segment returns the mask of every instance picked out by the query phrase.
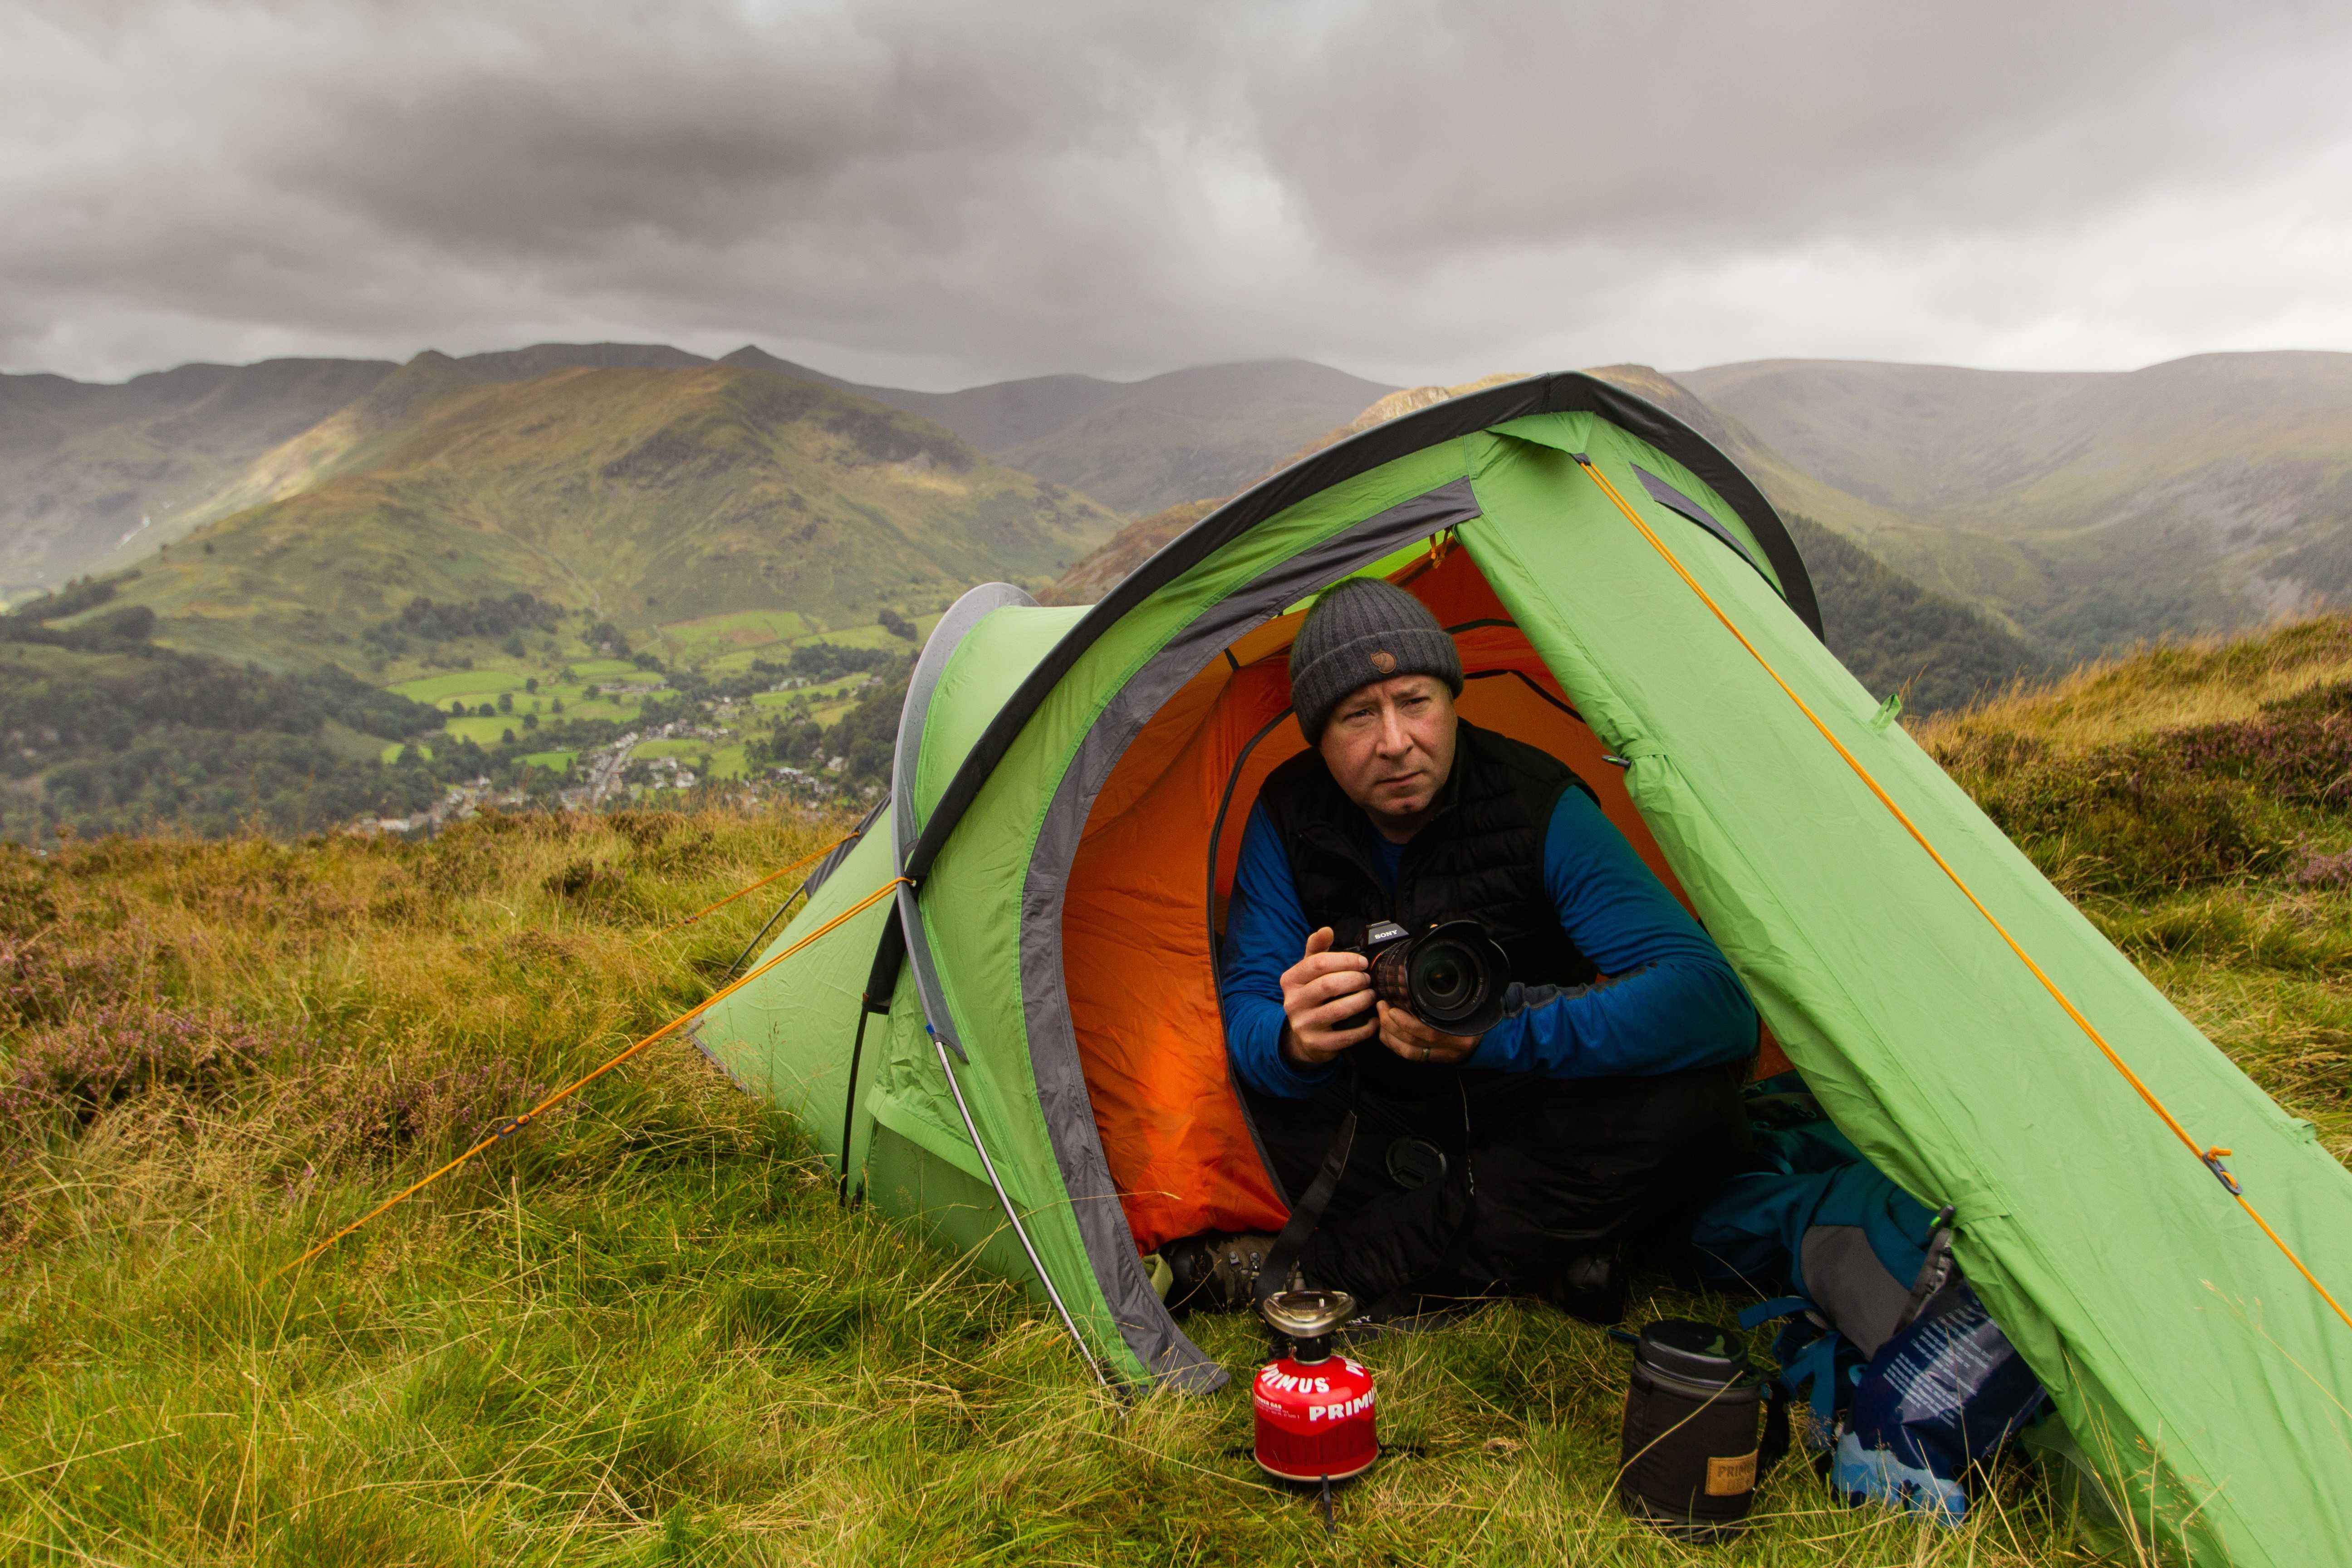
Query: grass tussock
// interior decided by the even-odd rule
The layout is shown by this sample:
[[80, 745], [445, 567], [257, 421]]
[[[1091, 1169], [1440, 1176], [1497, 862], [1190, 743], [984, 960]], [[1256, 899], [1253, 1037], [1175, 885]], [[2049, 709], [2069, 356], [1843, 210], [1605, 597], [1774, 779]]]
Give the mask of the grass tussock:
[[1916, 738], [2059, 886], [2071, 893], [2145, 899], [2183, 889], [2284, 877], [2306, 888], [2352, 880], [2352, 620], [2327, 617], [2239, 643], [2165, 647], [2116, 664], [2084, 668], [2045, 693], [2014, 691], [1960, 714], [1928, 719], [1913, 727]]
[[2181, 639], [2087, 663], [2053, 684], [2021, 684], [1975, 706], [1933, 716], [1911, 726], [1928, 747], [1963, 733], [2004, 730], [2031, 736], [2059, 750], [2077, 752], [2154, 731], [2246, 719], [2267, 704], [2318, 687], [2352, 680], [2352, 616], [2316, 617], [2253, 637]]
[[[1390, 1459], [1340, 1498], [1337, 1533], [1249, 1462], [1246, 1394], [1118, 1402], [1096, 1389], [1038, 1305], [871, 1211], [843, 1212], [800, 1138], [680, 1044], [658, 1047], [289, 1279], [274, 1271], [392, 1190], [705, 994], [774, 906], [765, 892], [677, 931], [671, 921], [835, 837], [838, 823], [710, 814], [478, 818], [429, 844], [100, 839], [45, 858], [0, 850], [0, 1563], [1487, 1563], [2045, 1565], [2087, 1561], [2035, 1471], [2008, 1468], [1961, 1531], [1834, 1502], [1801, 1464], [1769, 1479], [1759, 1529], [1731, 1552], [1679, 1547], [1625, 1521], [1611, 1496], [1625, 1363], [1603, 1335], [1539, 1306], [1497, 1302], [1441, 1332], [1371, 1344]], [[2352, 889], [2341, 872], [2352, 838], [2332, 776], [2299, 759], [2345, 720], [2346, 637], [2296, 627], [2278, 647], [2181, 649], [2076, 679], [2039, 708], [2016, 696], [1919, 731], [2221, 1049], [2352, 1159]], [[1194, 1320], [1205, 1348], [1239, 1372], [1261, 1353], [1245, 1321]], [[1659, 1295], [1645, 1310], [1723, 1316], [1727, 1305]], [[2243, 678], [2258, 691], [2231, 707], [2214, 689]]]

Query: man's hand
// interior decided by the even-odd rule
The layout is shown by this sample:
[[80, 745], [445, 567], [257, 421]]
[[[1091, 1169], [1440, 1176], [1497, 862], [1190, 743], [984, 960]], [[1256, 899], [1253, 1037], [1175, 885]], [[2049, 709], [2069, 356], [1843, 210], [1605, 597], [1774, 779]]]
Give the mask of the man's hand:
[[1296, 1064], [1310, 1067], [1324, 1066], [1344, 1050], [1371, 1037], [1381, 1026], [1376, 1018], [1350, 1029], [1339, 1027], [1366, 1012], [1370, 986], [1367, 960], [1361, 953], [1331, 951], [1336, 933], [1327, 925], [1309, 935], [1302, 959], [1283, 973], [1280, 980], [1286, 1022], [1281, 1037], [1281, 1051]]
[[1475, 1050], [1481, 1037], [1449, 1035], [1434, 1029], [1406, 1010], [1379, 1001], [1377, 1025], [1382, 1043], [1396, 1055], [1409, 1061], [1453, 1064], [1464, 1060]]

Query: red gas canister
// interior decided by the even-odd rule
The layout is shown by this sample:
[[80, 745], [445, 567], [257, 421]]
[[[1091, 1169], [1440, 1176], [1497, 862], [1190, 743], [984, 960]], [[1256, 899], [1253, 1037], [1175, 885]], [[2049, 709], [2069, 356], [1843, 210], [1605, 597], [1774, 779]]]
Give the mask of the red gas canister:
[[1267, 1321], [1292, 1341], [1292, 1352], [1263, 1367], [1254, 1384], [1255, 1455], [1261, 1468], [1277, 1479], [1308, 1484], [1353, 1477], [1370, 1467], [1378, 1457], [1374, 1384], [1369, 1372], [1360, 1363], [1331, 1353], [1329, 1333], [1353, 1311], [1353, 1300], [1343, 1291], [1286, 1291], [1270, 1298], [1261, 1305]]

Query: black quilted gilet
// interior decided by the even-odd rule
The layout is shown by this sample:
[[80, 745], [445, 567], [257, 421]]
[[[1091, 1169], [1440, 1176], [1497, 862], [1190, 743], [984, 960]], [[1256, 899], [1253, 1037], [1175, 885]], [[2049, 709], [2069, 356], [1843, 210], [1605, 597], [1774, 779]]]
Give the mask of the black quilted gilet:
[[[1511, 979], [1528, 984], [1576, 985], [1592, 982], [1597, 970], [1564, 932], [1544, 883], [1542, 858], [1547, 826], [1562, 790], [1589, 788], [1565, 763], [1533, 747], [1459, 721], [1455, 762], [1429, 821], [1404, 847], [1393, 897], [1378, 866], [1370, 820], [1339, 787], [1318, 752], [1309, 749], [1271, 773], [1258, 797], [1286, 852], [1308, 926], [1334, 928], [1336, 948], [1356, 947], [1372, 922], [1390, 919], [1416, 933], [1441, 919], [1476, 918], [1511, 960]], [[1452, 1091], [1455, 1069], [1407, 1062], [1373, 1039], [1349, 1052], [1368, 1090], [1397, 1098], [1416, 1099]]]

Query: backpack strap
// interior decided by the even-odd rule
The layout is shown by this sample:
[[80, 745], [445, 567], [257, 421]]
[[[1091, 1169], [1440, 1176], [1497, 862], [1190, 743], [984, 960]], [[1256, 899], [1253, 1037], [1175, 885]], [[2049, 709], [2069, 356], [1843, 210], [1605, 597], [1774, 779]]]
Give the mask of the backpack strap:
[[1814, 1303], [1807, 1297], [1790, 1295], [1757, 1303], [1742, 1310], [1737, 1319], [1743, 1330], [1752, 1330], [1766, 1322], [1817, 1310]]
[[1925, 1259], [1895, 1328], [1895, 1334], [1909, 1327], [1950, 1282], [1957, 1269], [1952, 1249], [1955, 1206], [1948, 1205], [1938, 1211], [1931, 1224]]
[[1326, 1149], [1320, 1169], [1291, 1211], [1288, 1218], [1258, 1269], [1253, 1290], [1255, 1301], [1261, 1306], [1270, 1297], [1286, 1289], [1289, 1277], [1330, 1200], [1345, 1171], [1358, 1125], [1357, 1089], [1350, 1088], [1347, 1110]]
[[1790, 1425], [1788, 1406], [1792, 1394], [1786, 1383], [1779, 1376], [1765, 1380], [1763, 1394], [1765, 1411], [1763, 1430], [1759, 1450], [1757, 1478], [1759, 1484], [1787, 1453], [1790, 1445]]

